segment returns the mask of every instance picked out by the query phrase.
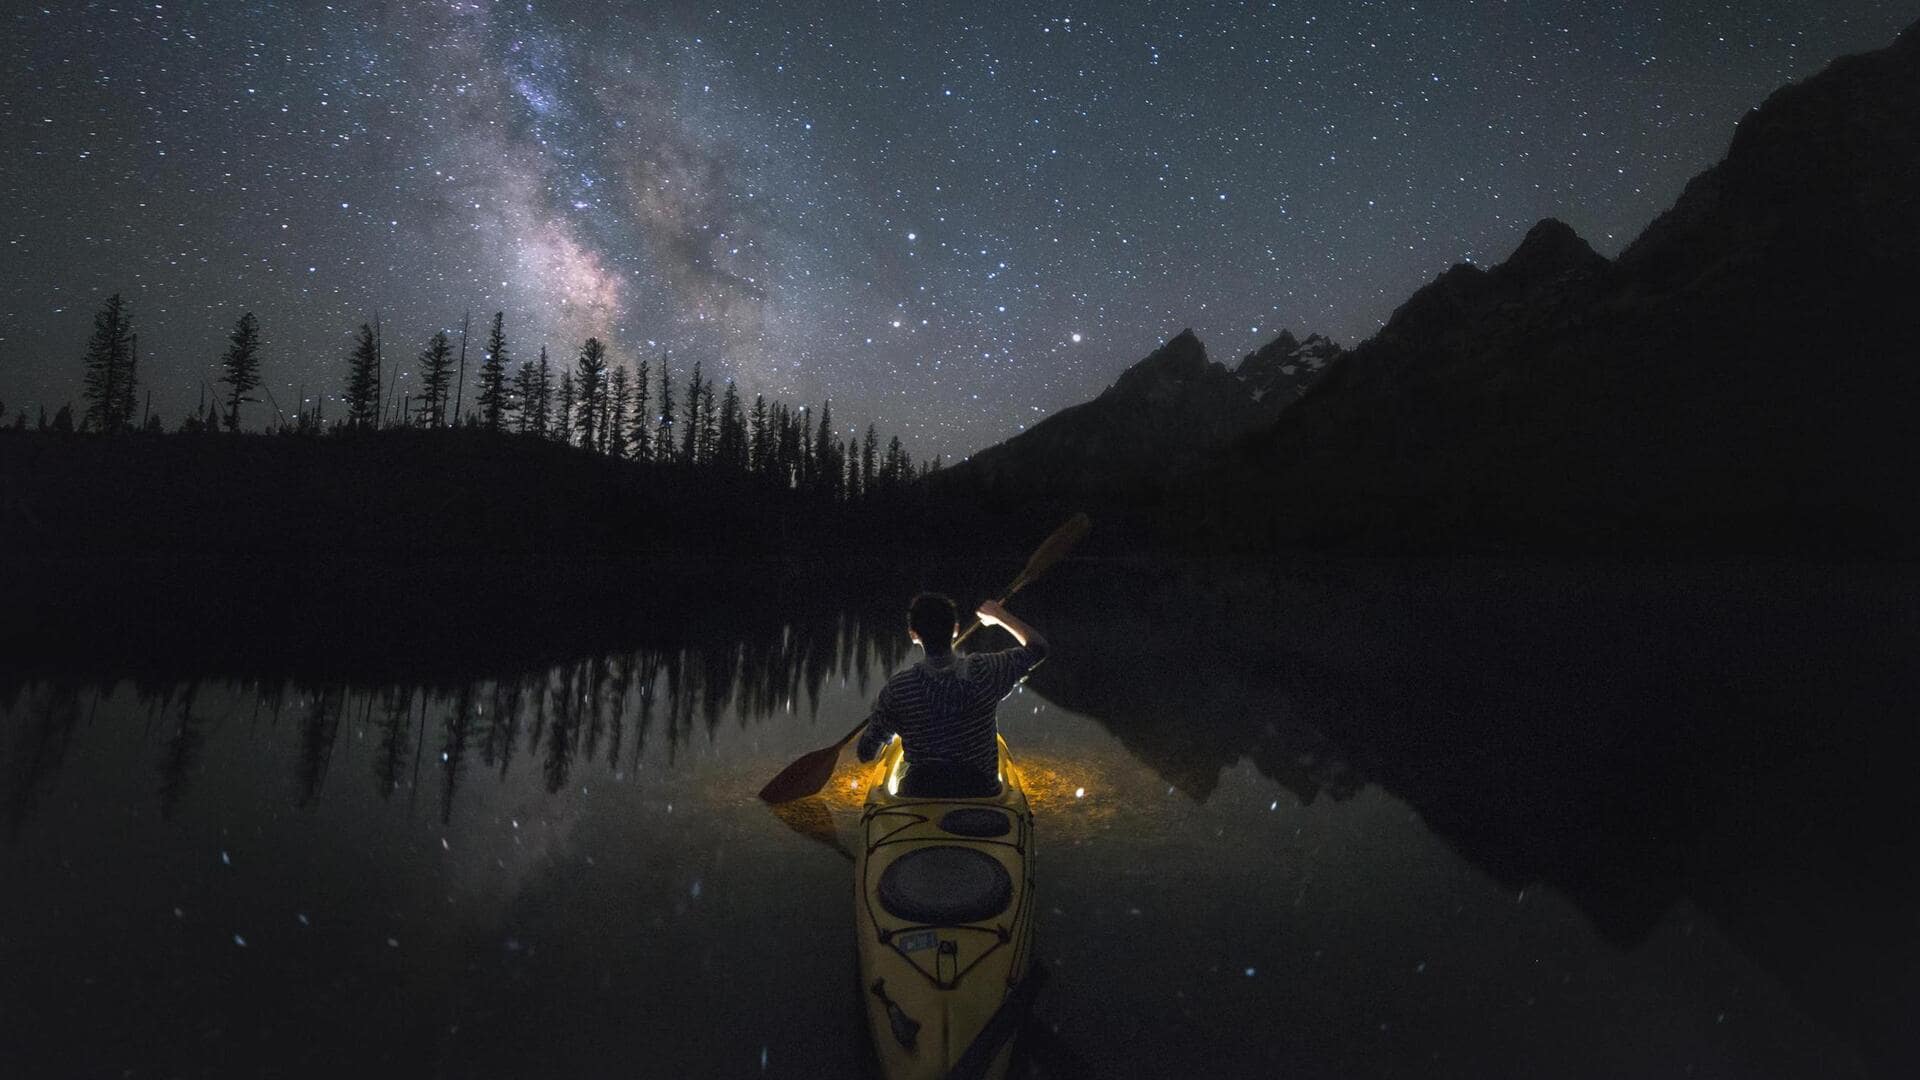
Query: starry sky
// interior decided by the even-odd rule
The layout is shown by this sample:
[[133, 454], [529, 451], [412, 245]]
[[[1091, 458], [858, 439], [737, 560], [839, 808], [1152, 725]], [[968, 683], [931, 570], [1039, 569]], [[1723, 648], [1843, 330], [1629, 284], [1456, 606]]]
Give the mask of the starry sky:
[[1724, 3], [1427, 0], [1246, 3], [987, 3], [243, 2], [8, 4], [0, 20], [0, 397], [9, 409], [76, 400], [92, 312], [115, 290], [131, 301], [145, 384], [169, 428], [197, 401], [241, 312], [260, 316], [268, 389], [282, 408], [343, 389], [352, 331], [380, 311], [389, 360], [414, 355], [433, 331], [504, 310], [511, 357], [550, 353], [568, 366], [586, 335], [602, 336], [617, 363], [659, 357], [797, 404], [831, 396], [838, 427], [898, 433], [916, 458], [963, 456], [1100, 391], [1125, 367], [1189, 325], [1229, 364], [1285, 327], [1358, 344], [1413, 290], [1456, 261], [1498, 262], [1538, 218], [1558, 216], [1611, 256], [1724, 152], [1738, 118], [1783, 82], [1813, 74], [1836, 56], [1887, 45], [1920, 7], [1883, 0], [1746, 0]]

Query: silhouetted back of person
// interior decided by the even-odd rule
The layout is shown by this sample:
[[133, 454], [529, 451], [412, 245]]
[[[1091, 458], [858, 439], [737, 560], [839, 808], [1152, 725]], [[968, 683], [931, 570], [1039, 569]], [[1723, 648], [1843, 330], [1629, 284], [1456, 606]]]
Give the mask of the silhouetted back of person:
[[891, 676], [878, 695], [856, 751], [862, 761], [872, 761], [895, 734], [901, 738], [907, 767], [900, 793], [915, 796], [970, 797], [992, 795], [998, 791], [996, 708], [1013, 687], [1048, 654], [1048, 644], [1043, 636], [992, 600], [982, 603], [976, 612], [984, 626], [1003, 625], [1020, 643], [1016, 649], [958, 656], [951, 647], [958, 631], [954, 601], [940, 594], [923, 593], [914, 598], [909, 609], [909, 637], [927, 650], [923, 660]]

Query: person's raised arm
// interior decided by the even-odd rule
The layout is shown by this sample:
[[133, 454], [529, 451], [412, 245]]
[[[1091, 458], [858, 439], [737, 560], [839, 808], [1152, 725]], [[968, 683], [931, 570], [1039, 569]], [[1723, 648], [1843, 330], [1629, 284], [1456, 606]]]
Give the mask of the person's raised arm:
[[1010, 613], [998, 601], [988, 600], [981, 603], [976, 612], [982, 624], [988, 626], [1001, 626], [1008, 630], [1022, 646], [1031, 646], [1040, 651], [1046, 651], [1047, 643], [1042, 634]]

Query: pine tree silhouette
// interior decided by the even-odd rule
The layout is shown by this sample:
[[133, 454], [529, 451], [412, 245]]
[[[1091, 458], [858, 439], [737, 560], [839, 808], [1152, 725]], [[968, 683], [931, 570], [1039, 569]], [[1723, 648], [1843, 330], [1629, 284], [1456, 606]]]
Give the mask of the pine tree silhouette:
[[876, 459], [878, 451], [878, 443], [876, 427], [871, 423], [866, 431], [860, 454], [861, 466], [861, 491], [863, 495], [873, 492], [876, 476]]
[[734, 381], [729, 378], [721, 406], [718, 451], [718, 457], [725, 468], [738, 472], [746, 471], [748, 460], [747, 453], [745, 423], [741, 411], [739, 395]]
[[238, 320], [229, 340], [230, 344], [222, 362], [223, 372], [220, 381], [228, 386], [227, 405], [225, 425], [228, 431], [238, 430], [240, 404], [259, 400], [248, 395], [260, 385], [259, 366], [259, 341], [257, 318], [249, 311]]
[[433, 333], [419, 358], [421, 377], [420, 422], [425, 426], [437, 428], [446, 424], [449, 390], [453, 372], [453, 355], [446, 331], [440, 330]]
[[348, 423], [357, 426], [371, 426], [378, 418], [378, 354], [372, 329], [369, 324], [362, 324], [350, 362], [345, 399], [348, 409]]
[[681, 459], [691, 466], [702, 463], [700, 452], [701, 412], [701, 361], [696, 359], [690, 376], [688, 394], [685, 407], [685, 428], [682, 435]]
[[546, 347], [542, 346], [537, 364], [534, 370], [531, 395], [525, 406], [530, 415], [528, 427], [531, 432], [540, 437], [547, 437], [551, 422], [553, 389], [552, 374]]
[[630, 397], [629, 372], [625, 365], [616, 365], [612, 371], [608, 419], [603, 428], [607, 437], [607, 453], [616, 458], [625, 459], [628, 455], [629, 402]]
[[516, 368], [512, 382], [512, 392], [519, 405], [515, 412], [515, 434], [526, 434], [534, 421], [534, 402], [536, 391], [537, 369], [531, 361], [521, 360]]
[[751, 441], [749, 457], [749, 469], [755, 476], [765, 476], [768, 471], [769, 450], [768, 439], [768, 412], [764, 396], [757, 393], [748, 424], [750, 428], [749, 436]]
[[571, 371], [563, 371], [561, 375], [554, 419], [550, 434], [554, 440], [568, 443], [572, 442], [573, 422], [576, 394]]
[[829, 399], [823, 401], [814, 453], [817, 465], [815, 472], [815, 486], [818, 494], [829, 499], [836, 498], [841, 472], [837, 458], [838, 441], [831, 429], [831, 404]]
[[479, 369], [479, 391], [476, 402], [480, 412], [482, 426], [491, 433], [500, 431], [512, 406], [507, 379], [507, 345], [503, 327], [504, 312], [495, 312], [490, 329], [485, 356]]
[[635, 460], [646, 461], [651, 460], [651, 436], [654, 420], [649, 410], [651, 395], [649, 362], [644, 358], [639, 362], [634, 381], [635, 400], [631, 441], [632, 455]]
[[606, 371], [605, 348], [598, 338], [589, 337], [583, 344], [576, 366], [574, 383], [576, 397], [577, 423], [581, 445], [590, 450], [598, 450], [601, 446], [596, 440], [597, 425], [600, 418]]
[[461, 341], [454, 390], [454, 404], [452, 422], [456, 427], [460, 424], [464, 392], [466, 363], [471, 314], [470, 309], [463, 315], [461, 331]]
[[717, 460], [718, 422], [718, 414], [713, 389], [713, 380], [708, 377], [701, 386], [700, 423], [700, 452], [702, 461], [710, 465]]
[[660, 372], [659, 426], [654, 444], [655, 459], [664, 463], [674, 458], [673, 429], [675, 404], [673, 395], [668, 356], [663, 350]]
[[134, 380], [131, 319], [122, 297], [117, 293], [109, 297], [94, 321], [94, 331], [86, 352], [83, 396], [86, 406], [82, 421], [83, 428], [110, 433], [121, 431], [131, 425]]

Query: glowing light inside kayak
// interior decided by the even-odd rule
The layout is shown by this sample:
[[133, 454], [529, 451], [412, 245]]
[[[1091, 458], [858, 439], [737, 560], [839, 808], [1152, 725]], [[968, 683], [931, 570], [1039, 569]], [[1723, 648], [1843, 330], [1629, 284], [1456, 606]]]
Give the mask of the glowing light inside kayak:
[[[896, 757], [888, 772], [886, 783], [886, 787], [889, 795], [897, 795], [900, 779], [903, 772], [905, 760], [903, 754]], [[898, 738], [897, 733], [894, 738]]]

